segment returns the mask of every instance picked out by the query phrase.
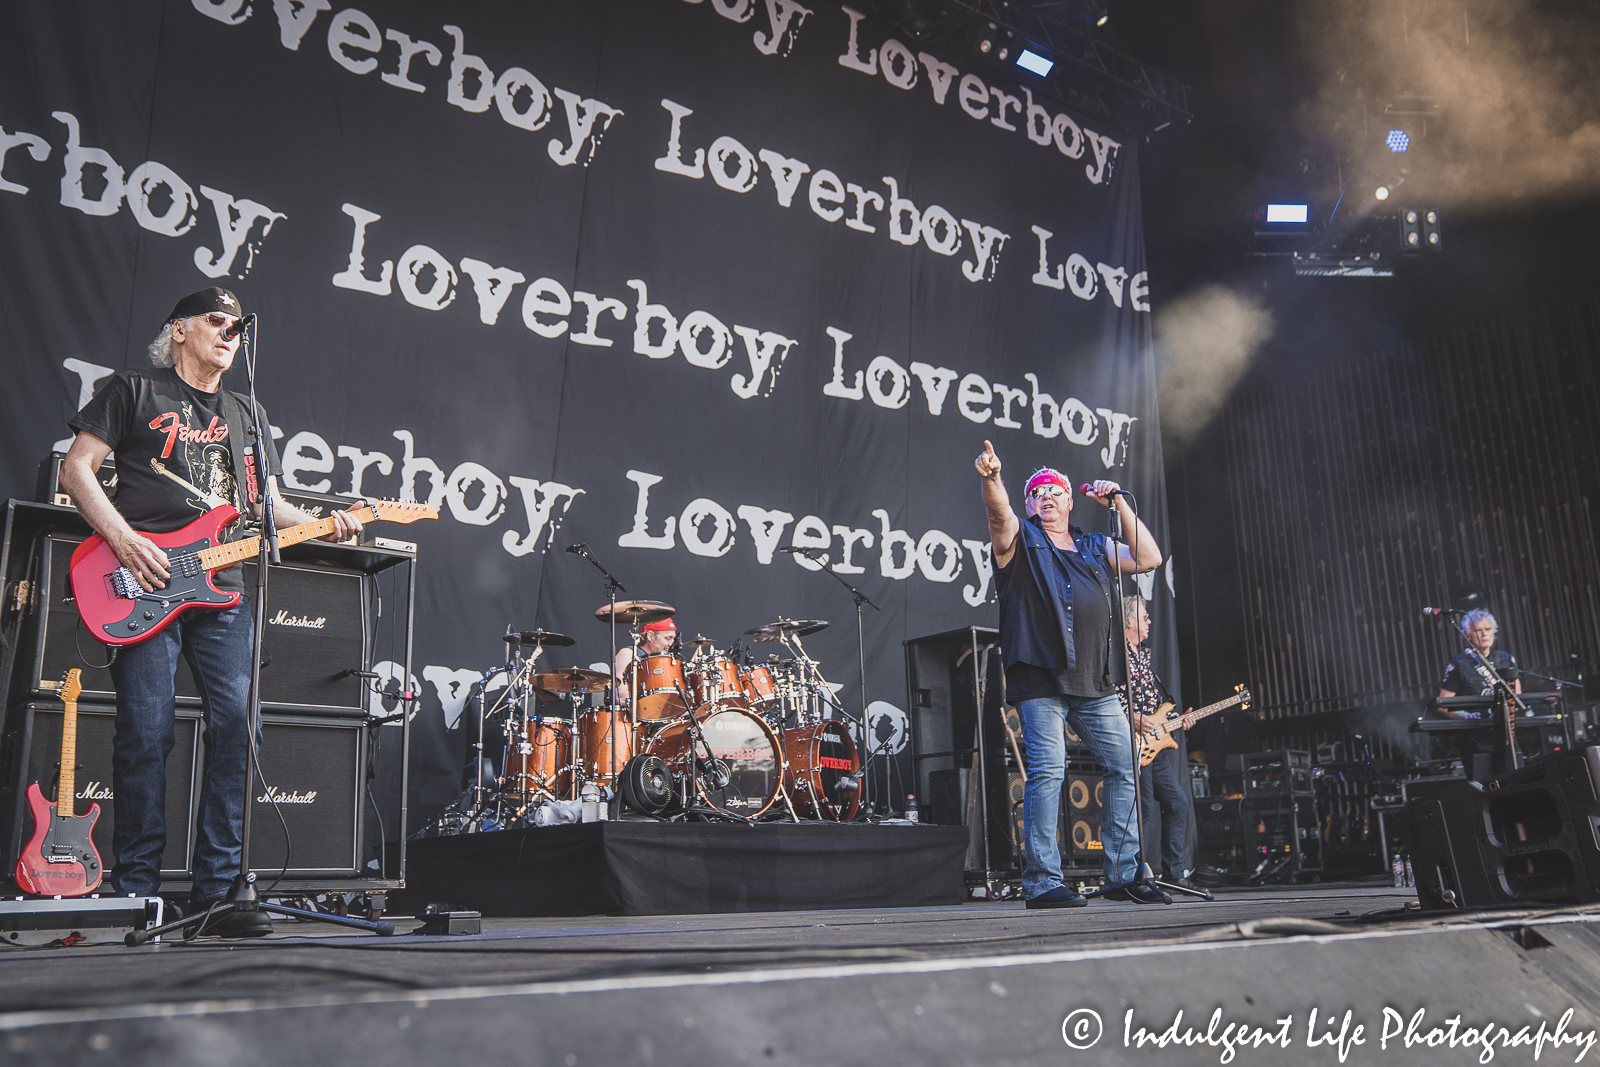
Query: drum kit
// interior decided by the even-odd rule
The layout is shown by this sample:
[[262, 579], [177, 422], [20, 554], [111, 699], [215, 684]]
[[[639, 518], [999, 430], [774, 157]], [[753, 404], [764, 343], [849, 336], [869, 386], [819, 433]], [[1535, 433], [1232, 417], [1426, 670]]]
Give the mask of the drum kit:
[[[614, 599], [594, 612], [596, 620], [627, 632], [629, 653], [620, 680], [603, 671], [573, 667], [540, 669], [545, 650], [575, 645], [573, 637], [542, 629], [506, 632], [509, 662], [486, 673], [479, 689], [479, 730], [473, 785], [433, 824], [433, 833], [449, 834], [545, 824], [542, 809], [574, 811], [571, 802], [598, 795], [609, 798], [607, 810], [663, 819], [689, 818], [748, 822], [765, 817], [850, 822], [859, 812], [862, 763], [849, 724], [828, 716], [841, 711], [817, 661], [806, 652], [802, 639], [828, 626], [827, 621], [779, 619], [744, 631], [753, 644], [777, 644], [788, 654], [760, 660], [739, 640], [727, 651], [702, 635], [681, 644], [684, 656], [644, 651], [642, 627], [670, 618], [676, 609], [658, 601]], [[497, 767], [486, 760], [486, 738], [499, 733], [505, 742]], [[502, 674], [506, 681], [494, 695], [491, 682]]]

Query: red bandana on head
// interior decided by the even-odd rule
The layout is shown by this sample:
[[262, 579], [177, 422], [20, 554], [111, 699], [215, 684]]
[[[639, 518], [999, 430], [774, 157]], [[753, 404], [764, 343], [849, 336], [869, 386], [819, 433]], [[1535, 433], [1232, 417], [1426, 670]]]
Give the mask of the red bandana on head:
[[1026, 513], [1031, 517], [1037, 514], [1037, 504], [1031, 495], [1034, 489], [1040, 485], [1051, 484], [1059, 486], [1069, 499], [1072, 493], [1071, 487], [1063, 474], [1051, 468], [1042, 468], [1029, 479], [1024, 489]]
[[641, 626], [641, 632], [654, 632], [665, 631], [676, 632], [676, 627], [674, 622], [669, 618], [654, 622], [648, 623]]

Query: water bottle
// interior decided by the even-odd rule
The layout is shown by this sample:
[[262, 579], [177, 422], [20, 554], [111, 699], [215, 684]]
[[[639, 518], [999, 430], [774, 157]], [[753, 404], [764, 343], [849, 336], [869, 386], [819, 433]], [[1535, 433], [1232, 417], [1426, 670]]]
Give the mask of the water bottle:
[[583, 785], [580, 796], [581, 802], [581, 820], [584, 824], [599, 821], [600, 796], [598, 786], [595, 782], [588, 782]]
[[1404, 861], [1404, 883], [1406, 887], [1415, 887], [1414, 875], [1411, 862], [1408, 855]]
[[907, 821], [914, 823], [919, 822], [919, 813], [916, 799], [914, 795], [908, 795], [906, 799], [905, 810], [905, 817]]
[[1402, 889], [1405, 885], [1406, 868], [1405, 863], [1401, 856], [1397, 853], [1394, 857], [1391, 865], [1392, 869], [1393, 887]]

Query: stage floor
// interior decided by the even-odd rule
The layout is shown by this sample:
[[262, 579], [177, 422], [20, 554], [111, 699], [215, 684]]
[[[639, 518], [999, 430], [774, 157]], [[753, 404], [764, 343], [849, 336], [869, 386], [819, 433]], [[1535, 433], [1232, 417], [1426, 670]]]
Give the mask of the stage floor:
[[[1288, 1015], [1291, 1048], [1265, 1043], [1247, 1053], [1252, 1062], [1340, 1062], [1334, 1048], [1306, 1049], [1308, 1014], [1350, 1011], [1369, 1041], [1348, 1047], [1345, 1063], [1447, 1062], [1428, 1046], [1376, 1048], [1386, 1009], [1433, 1024], [1457, 1012], [1503, 1025], [1557, 1021], [1571, 1007], [1566, 1035], [1600, 1026], [1600, 906], [1427, 916], [1405, 908], [1415, 893], [1378, 885], [1219, 890], [1217, 901], [1154, 906], [1099, 902], [1071, 911], [1026, 911], [1019, 902], [973, 902], [949, 907], [637, 917], [486, 919], [482, 935], [446, 937], [401, 934], [385, 939], [299, 921], [277, 921], [273, 936], [257, 941], [13, 950], [0, 972], [0, 1048], [7, 1063], [450, 1063], [466, 1061], [578, 1064], [770, 1062], [855, 1064], [1081, 1062], [1217, 1063], [1223, 1048], [1125, 1047], [1140, 1025], [1166, 1031], [1178, 1010], [1201, 1032], [1211, 1016], [1276, 1032]], [[1572, 1062], [1578, 1047], [1546, 1046], [1554, 1062]], [[1501, 1062], [1532, 1062], [1526, 1050], [1507, 1049]]]

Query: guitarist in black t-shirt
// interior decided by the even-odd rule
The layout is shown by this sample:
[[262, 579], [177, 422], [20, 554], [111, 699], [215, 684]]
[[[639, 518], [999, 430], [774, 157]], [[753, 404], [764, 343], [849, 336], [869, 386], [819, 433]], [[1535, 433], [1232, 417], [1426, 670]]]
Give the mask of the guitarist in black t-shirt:
[[[154, 368], [120, 370], [69, 423], [77, 434], [62, 464], [61, 482], [83, 516], [147, 592], [162, 588], [170, 576], [167, 554], [144, 534], [176, 531], [214, 507], [229, 504], [250, 515], [239, 485], [241, 437], [250, 441], [249, 399], [222, 390], [222, 376], [231, 366], [240, 341], [227, 333], [244, 313], [235, 294], [215, 286], [179, 300], [149, 351]], [[206, 759], [195, 850], [193, 902], [203, 907], [224, 897], [239, 871], [248, 750], [248, 695], [254, 609], [247, 598], [231, 610], [187, 612], [145, 641], [119, 648], [110, 667], [118, 704], [113, 756], [114, 827], [113, 893], [153, 896], [161, 885], [161, 860], [166, 844], [166, 760], [174, 746], [174, 678], [180, 654], [189, 663], [202, 697]], [[277, 455], [270, 438], [259, 443], [260, 473], [280, 529], [317, 518], [285, 502], [276, 491]], [[271, 932], [270, 920], [260, 911], [232, 911], [219, 918], [209, 931], [228, 937], [258, 936]], [[114, 450], [119, 473], [115, 502], [106, 496], [94, 472]], [[344, 540], [361, 529], [353, 514], [335, 511], [329, 540]], [[234, 569], [217, 573], [214, 584], [223, 591], [242, 590], [242, 576]]]

